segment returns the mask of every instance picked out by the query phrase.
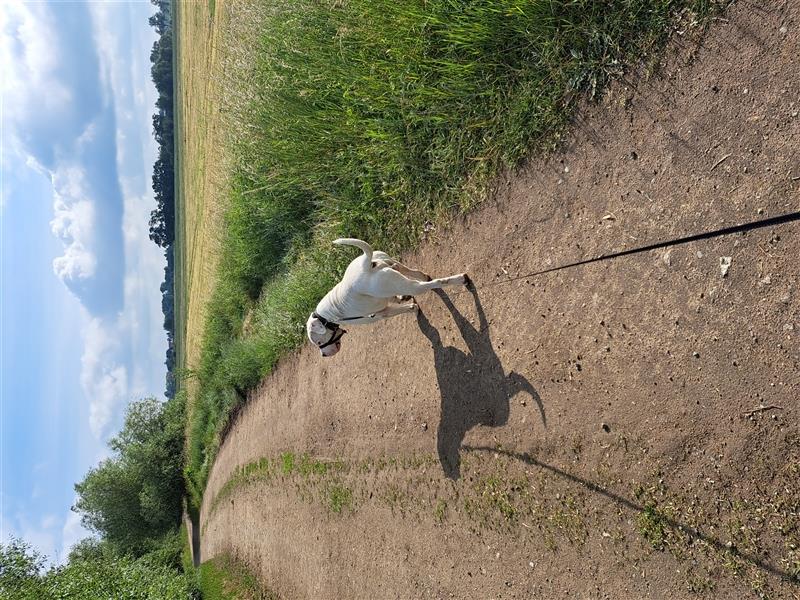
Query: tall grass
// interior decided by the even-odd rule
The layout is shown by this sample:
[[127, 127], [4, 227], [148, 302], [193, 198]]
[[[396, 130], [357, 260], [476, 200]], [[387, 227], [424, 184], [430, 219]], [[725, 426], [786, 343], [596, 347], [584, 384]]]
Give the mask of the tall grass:
[[236, 137], [224, 249], [219, 280], [208, 313], [199, 376], [199, 391], [190, 422], [187, 476], [198, 504], [226, 422], [247, 391], [273, 368], [278, 358], [301, 343], [305, 318], [351, 257], [329, 250], [329, 241], [336, 236], [360, 237], [395, 253], [420, 241], [425, 224], [474, 207], [490, 178], [533, 152], [552, 147], [568, 122], [577, 97], [594, 95], [631, 60], [637, 59], [664, 40], [679, 12], [693, 7], [696, 15], [711, 10], [712, 0], [330, 0], [263, 0], [257, 7], [256, 37], [243, 44], [236, 68], [227, 75], [240, 78], [241, 92], [230, 101], [231, 127]]

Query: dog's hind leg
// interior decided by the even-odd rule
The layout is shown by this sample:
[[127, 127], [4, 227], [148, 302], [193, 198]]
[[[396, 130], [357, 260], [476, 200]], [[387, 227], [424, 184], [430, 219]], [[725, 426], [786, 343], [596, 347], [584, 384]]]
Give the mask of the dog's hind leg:
[[406, 277], [420, 281], [430, 281], [432, 278], [424, 272], [413, 269], [403, 264], [381, 251], [374, 251], [373, 256], [373, 261], [380, 261], [394, 270], [399, 272]]
[[395, 261], [391, 268], [399, 272], [408, 278], [419, 281], [426, 282], [433, 280], [429, 275], [421, 271], [412, 269], [406, 266], [401, 263]]
[[427, 291], [448, 286], [465, 285], [469, 282], [469, 278], [464, 274], [422, 282], [411, 279], [392, 269], [384, 269], [370, 281], [371, 287], [363, 292], [379, 297], [386, 296], [387, 292], [397, 296], [416, 296]]

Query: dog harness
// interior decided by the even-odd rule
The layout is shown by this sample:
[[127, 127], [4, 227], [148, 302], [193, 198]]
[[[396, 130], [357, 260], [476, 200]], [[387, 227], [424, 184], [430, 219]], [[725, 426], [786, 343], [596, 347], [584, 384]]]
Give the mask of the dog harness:
[[[311, 315], [322, 322], [323, 326], [333, 334], [330, 340], [321, 345], [317, 346], [320, 349], [324, 348], [340, 340], [347, 331], [340, 327], [340, 324], [326, 319], [314, 311]], [[348, 317], [341, 319], [344, 321], [354, 320], [366, 318], [362, 316], [358, 316], [356, 317]], [[376, 315], [372, 314], [368, 317], [373, 317]]]
[[312, 316], [320, 321], [326, 329], [332, 332], [331, 338], [325, 343], [318, 346], [319, 350], [333, 344], [340, 340], [347, 331], [341, 328], [339, 324], [328, 320], [321, 316], [317, 312], [313, 312]]

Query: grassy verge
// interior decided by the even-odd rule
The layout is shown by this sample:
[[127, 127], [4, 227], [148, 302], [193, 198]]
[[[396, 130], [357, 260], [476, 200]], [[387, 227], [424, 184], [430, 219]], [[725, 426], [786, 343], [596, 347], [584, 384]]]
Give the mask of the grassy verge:
[[241, 563], [227, 555], [222, 555], [203, 563], [197, 570], [197, 579], [203, 600], [277, 600], [277, 595], [263, 588], [252, 573]]
[[181, 562], [183, 572], [193, 581], [194, 588], [202, 600], [277, 600], [278, 596], [263, 587], [245, 565], [226, 554], [214, 558], [203, 563], [197, 568], [193, 566], [191, 545], [186, 525], [182, 524], [180, 530], [180, 536], [182, 541]]
[[241, 89], [226, 109], [239, 141], [229, 150], [233, 158], [223, 247], [215, 289], [208, 307], [188, 434], [189, 457], [186, 473], [194, 505], [198, 506], [221, 436], [234, 410], [245, 400], [245, 392], [270, 372], [279, 358], [302, 342], [304, 320], [352, 256], [332, 253], [328, 242], [337, 236], [360, 237], [394, 253], [421, 241], [427, 225], [474, 206], [491, 177], [532, 153], [552, 147], [567, 124], [578, 97], [595, 94], [628, 63], [640, 59], [665, 39], [676, 20], [695, 20], [712, 9], [712, 0], [486, 0], [479, 2], [436, 0], [397, 2], [386, 0], [280, 0], [253, 5], [251, 38], [239, 40], [247, 57], [226, 75], [236, 78]]

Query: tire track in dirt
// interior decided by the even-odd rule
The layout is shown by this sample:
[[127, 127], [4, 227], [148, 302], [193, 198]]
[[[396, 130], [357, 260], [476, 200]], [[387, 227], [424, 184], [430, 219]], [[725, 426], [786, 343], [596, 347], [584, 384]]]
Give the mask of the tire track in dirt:
[[[738, 2], [699, 44], [679, 38], [669, 46], [660, 77], [635, 76], [614, 85], [600, 105], [583, 109], [561, 151], [500, 181], [486, 205], [403, 260], [436, 276], [468, 270], [478, 291], [420, 297], [423, 315], [350, 330], [341, 353], [326, 362], [308, 347], [287, 358], [254, 393], [232, 427], [211, 472], [201, 514], [203, 559], [231, 550], [285, 597], [691, 597], [700, 592], [727, 598], [762, 592], [790, 599], [799, 589], [784, 577], [800, 566], [794, 468], [800, 469], [798, 307], [798, 227], [790, 225], [676, 247], [483, 289], [481, 285], [568, 261], [798, 210], [800, 199], [800, 2], [793, 0], [774, 9]], [[239, 466], [287, 451], [341, 461], [350, 467], [314, 482], [290, 473], [236, 489], [212, 512], [212, 501]], [[337, 513], [325, 507], [324, 493], [333, 482], [352, 491], [354, 508]], [[727, 277], [720, 276], [719, 257], [733, 258]], [[409, 461], [404, 468], [376, 467], [392, 458]], [[783, 408], [745, 416], [760, 404]], [[448, 506], [446, 519], [436, 514], [440, 500]], [[498, 449], [495, 455], [462, 447]], [[707, 539], [685, 534], [697, 528]]]

